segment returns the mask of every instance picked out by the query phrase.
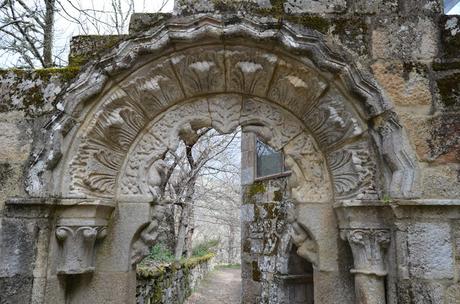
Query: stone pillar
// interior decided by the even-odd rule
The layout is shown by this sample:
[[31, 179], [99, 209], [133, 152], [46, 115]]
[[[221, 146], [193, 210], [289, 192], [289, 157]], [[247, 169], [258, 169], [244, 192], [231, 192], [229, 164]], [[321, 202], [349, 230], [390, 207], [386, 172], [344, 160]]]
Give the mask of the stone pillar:
[[351, 271], [355, 276], [355, 283], [356, 303], [361, 304], [386, 304], [385, 287], [385, 277], [387, 274], [385, 263], [385, 252], [390, 240], [390, 235], [389, 230], [383, 229], [345, 229], [340, 232], [343, 239], [348, 241], [352, 250], [354, 261], [354, 267]]

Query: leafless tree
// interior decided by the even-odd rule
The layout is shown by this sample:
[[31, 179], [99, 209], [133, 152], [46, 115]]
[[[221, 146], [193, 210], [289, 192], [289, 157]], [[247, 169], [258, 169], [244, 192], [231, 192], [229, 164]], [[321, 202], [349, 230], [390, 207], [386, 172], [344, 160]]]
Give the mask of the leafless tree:
[[[180, 136], [181, 140], [181, 145], [174, 151], [169, 151], [165, 159], [168, 165], [167, 178], [162, 193], [174, 202], [176, 214], [175, 237], [175, 245], [174, 252], [177, 260], [184, 256], [190, 256], [192, 251], [192, 244], [195, 227], [195, 212], [196, 208], [203, 208], [203, 206], [197, 206], [196, 202], [200, 201], [206, 195], [210, 196], [212, 188], [206, 190], [203, 186], [205, 180], [214, 180], [221, 177], [229, 171], [235, 171], [236, 166], [229, 168], [229, 165], [223, 165], [223, 159], [228, 159], [229, 147], [235, 143], [238, 133], [227, 135], [220, 135], [212, 129], [206, 128], [195, 130], [190, 128], [181, 132]], [[222, 189], [226, 188], [221, 185]]]
[[[137, 10], [135, 6], [135, 0], [114, 0], [98, 2], [93, 0], [84, 2], [85, 6], [78, 0], [0, 0], [0, 55], [4, 61], [15, 67], [26, 68], [50, 67], [68, 62], [64, 57], [67, 52], [64, 47], [57, 46], [56, 39], [60, 38], [69, 41], [71, 37], [62, 37], [56, 34], [56, 21], [60, 20], [75, 28], [75, 32], [68, 34], [115, 34], [119, 35], [127, 32], [130, 17], [132, 13], [146, 10], [146, 4], [144, 0], [141, 8]], [[161, 11], [171, 0], [161, 0], [158, 7]]]
[[18, 56], [17, 65], [33, 68], [38, 66], [47, 67], [53, 66], [53, 54], [54, 32], [56, 0], [47, 0], [28, 2], [24, 0], [4, 0], [0, 4], [0, 34], [0, 44], [1, 56]]

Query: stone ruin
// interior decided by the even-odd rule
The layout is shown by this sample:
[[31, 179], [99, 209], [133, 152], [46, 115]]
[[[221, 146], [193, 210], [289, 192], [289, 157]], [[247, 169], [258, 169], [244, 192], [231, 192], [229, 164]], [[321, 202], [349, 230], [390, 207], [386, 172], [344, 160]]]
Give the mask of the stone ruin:
[[[242, 239], [243, 303], [358, 303], [363, 304], [460, 303], [460, 24], [460, 16], [445, 16], [440, 0], [262, 0], [242, 1], [208, 0], [176, 0], [174, 14], [134, 14], [128, 36], [74, 36], [68, 67], [28, 71], [0, 70], [0, 144], [0, 303], [135, 303], [136, 265], [156, 240], [158, 226], [163, 217], [164, 202], [158, 201], [158, 187], [162, 182], [164, 153], [177, 145], [181, 130], [211, 127], [224, 134], [241, 127], [245, 135], [242, 146]], [[289, 172], [281, 176], [259, 179], [255, 174], [254, 140], [256, 136], [284, 155]], [[299, 299], [293, 299], [292, 291], [302, 293]]]

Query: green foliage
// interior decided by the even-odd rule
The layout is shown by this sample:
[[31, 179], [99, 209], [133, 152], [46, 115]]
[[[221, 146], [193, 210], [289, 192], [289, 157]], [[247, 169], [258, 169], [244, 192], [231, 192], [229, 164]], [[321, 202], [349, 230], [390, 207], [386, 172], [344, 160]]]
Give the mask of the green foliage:
[[192, 250], [192, 256], [197, 257], [201, 257], [206, 255], [210, 253], [215, 253], [217, 247], [220, 243], [220, 239], [216, 238], [217, 239], [211, 239], [203, 241], [195, 245]]
[[387, 194], [386, 193], [383, 197], [383, 199], [382, 199], [385, 204], [389, 204], [393, 202], [392, 198]]
[[149, 256], [147, 257], [148, 259], [156, 262], [165, 263], [169, 263], [174, 261], [174, 254], [163, 244], [160, 243], [156, 244], [151, 248]]
[[241, 264], [222, 264], [215, 267], [218, 269], [239, 269], [241, 268]]

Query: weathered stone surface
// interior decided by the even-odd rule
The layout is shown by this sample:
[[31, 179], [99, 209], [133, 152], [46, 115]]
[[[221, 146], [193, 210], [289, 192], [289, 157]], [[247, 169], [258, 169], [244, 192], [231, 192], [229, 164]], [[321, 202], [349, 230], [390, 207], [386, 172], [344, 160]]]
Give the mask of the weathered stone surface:
[[418, 112], [422, 110], [419, 106], [427, 106], [425, 110], [427, 114], [432, 102], [432, 95], [427, 67], [421, 64], [417, 64], [397, 62], [389, 63], [386, 61], [380, 61], [373, 64], [372, 68], [375, 76], [395, 105], [411, 107], [409, 110]]
[[[402, 281], [398, 282], [398, 297], [397, 299], [398, 303], [405, 304], [415, 303], [426, 304], [444, 303], [444, 288], [442, 284], [428, 281], [414, 280], [412, 281]], [[445, 303], [457, 303], [448, 301]], [[457, 301], [458, 297], [454, 300]]]
[[450, 198], [455, 199], [459, 197], [460, 193], [460, 182], [458, 178], [460, 170], [460, 166], [457, 164], [452, 164], [450, 165], [424, 166], [424, 171], [422, 183], [423, 197], [430, 198]]
[[9, 111], [22, 110], [28, 115], [34, 116], [53, 111], [57, 96], [61, 93], [64, 85], [75, 77], [79, 70], [79, 67], [68, 67], [64, 68], [53, 68], [37, 70], [0, 70], [0, 100], [2, 100], [0, 107], [0, 112], [5, 112]]
[[435, 23], [430, 19], [417, 16], [408, 18], [390, 17], [380, 17], [375, 20], [376, 24], [372, 34], [372, 41], [373, 57], [376, 59], [400, 59], [404, 60], [419, 59], [427, 59], [432, 58], [436, 55], [438, 47], [437, 40], [438, 35]]
[[313, 13], [331, 13], [344, 12], [346, 9], [346, 4], [347, 4], [345, 0], [318, 0], [320, 1], [314, 0], [288, 0], [283, 3], [285, 12], [290, 14]]
[[393, 13], [397, 12], [399, 8], [399, 4], [397, 0], [359, 0], [350, 2], [351, 6], [351, 12], [357, 14], [386, 14]]
[[33, 276], [29, 275], [22, 275], [18, 274], [10, 277], [0, 277], [0, 302], [6, 304], [27, 303], [31, 303]]
[[460, 55], [460, 16], [442, 16], [439, 20], [439, 26], [441, 33], [441, 43], [442, 57], [450, 59], [458, 60]]
[[453, 277], [453, 255], [451, 233], [451, 229], [448, 223], [416, 223], [408, 227], [408, 234], [407, 238], [409, 255], [409, 271], [415, 278], [428, 279], [449, 279]]
[[454, 74], [449, 74], [437, 79], [436, 82], [438, 90], [440, 104], [443, 109], [447, 111], [460, 111], [460, 73], [452, 73]]
[[208, 255], [200, 258], [195, 257], [185, 261], [171, 265], [167, 265], [160, 270], [156, 267], [140, 266], [137, 271], [136, 303], [140, 304], [155, 303], [183, 303], [186, 298], [196, 289], [201, 280], [213, 270], [213, 255]]
[[[32, 293], [35, 303], [64, 303], [67, 295], [74, 302], [134, 302], [134, 276], [129, 272], [133, 255], [137, 258], [155, 241], [157, 224], [152, 219], [150, 202], [155, 200], [164, 169], [162, 157], [167, 149], [176, 146], [178, 134], [187, 128], [212, 127], [226, 134], [241, 124], [245, 130], [254, 132], [295, 161], [297, 167], [290, 172], [299, 184], [279, 179], [254, 182], [254, 147], [244, 150], [243, 245], [243, 273], [246, 302], [282, 303], [286, 290], [277, 280], [278, 274], [289, 274], [290, 251], [315, 265], [315, 303], [393, 302], [410, 303], [456, 303], [459, 298], [458, 287], [454, 285], [456, 252], [448, 221], [458, 221], [459, 174], [458, 97], [458, 20], [454, 17], [438, 17], [439, 1], [326, 0], [322, 1], [184, 1], [176, 2], [176, 12], [181, 16], [163, 15], [138, 16], [132, 27], [135, 34], [103, 54], [98, 52], [98, 45], [112, 46], [120, 37], [81, 40], [78, 56], [73, 55], [72, 64], [83, 63], [79, 55], [100, 55], [73, 80], [78, 68], [27, 72], [9, 71], [0, 73], [1, 109], [0, 126], [4, 131], [0, 138], [4, 147], [0, 152], [0, 202], [11, 196], [24, 195], [23, 178], [30, 170], [36, 195], [103, 197], [118, 204], [114, 217], [110, 219], [108, 236], [98, 249], [95, 276], [64, 279], [55, 277], [58, 244], [44, 224], [34, 229], [34, 217], [45, 217], [48, 224], [56, 217], [51, 208], [46, 212], [24, 205], [18, 212], [27, 219], [9, 218], [6, 239], [14, 245], [0, 252], [2, 292], [17, 302], [28, 302]], [[363, 211], [358, 222], [354, 217], [334, 217], [332, 203], [348, 209], [353, 204], [378, 204], [404, 214], [395, 197], [414, 198], [418, 173], [422, 176], [421, 197], [433, 199], [437, 206], [411, 210], [407, 222], [394, 224], [392, 216], [386, 213]], [[353, 257], [338, 236], [337, 226], [351, 228], [350, 224], [359, 224], [360, 233], [347, 238], [353, 249]], [[311, 136], [313, 144], [297, 151], [295, 138]], [[355, 296], [350, 269], [354, 263], [357, 271]], [[398, 236], [394, 245], [381, 235], [392, 237], [395, 229]], [[49, 124], [44, 124], [52, 114], [61, 110], [68, 114], [54, 116]], [[407, 200], [406, 204], [421, 204], [422, 200]], [[417, 153], [418, 159], [412, 155], [409, 140]], [[183, 16], [197, 12], [211, 12], [197, 16]], [[4, 215], [11, 216], [11, 207], [6, 207]], [[13, 290], [15, 283], [21, 291]]]

